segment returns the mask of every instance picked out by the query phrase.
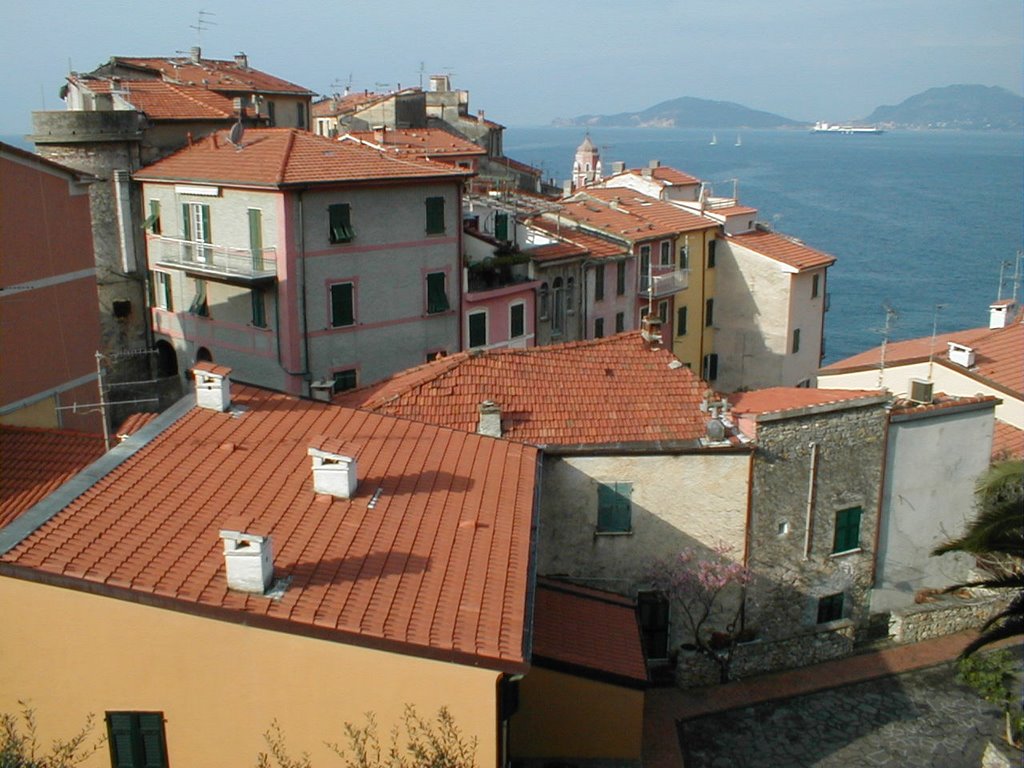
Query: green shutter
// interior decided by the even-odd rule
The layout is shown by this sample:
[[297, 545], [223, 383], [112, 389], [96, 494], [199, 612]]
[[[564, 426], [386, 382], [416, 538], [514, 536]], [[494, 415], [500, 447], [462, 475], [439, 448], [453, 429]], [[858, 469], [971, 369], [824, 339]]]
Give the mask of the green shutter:
[[855, 507], [838, 511], [836, 515], [835, 533], [833, 551], [835, 553], [857, 549], [859, 545], [860, 522], [863, 510], [859, 507]]
[[189, 242], [192, 238], [190, 208], [189, 204], [186, 203], [181, 205], [182, 213], [182, 239]]
[[253, 266], [254, 270], [263, 270], [263, 264], [262, 215], [260, 209], [248, 209], [249, 232], [250, 248]]
[[509, 239], [508, 234], [508, 213], [495, 213], [495, 226], [494, 230], [495, 238], [500, 241], [506, 241]]
[[445, 286], [446, 279], [444, 272], [427, 273], [427, 309], [428, 313], [438, 313], [448, 311], [450, 307]]
[[203, 243], [212, 244], [212, 235], [210, 219], [210, 206], [205, 204], [200, 206], [203, 231]]
[[133, 723], [134, 719], [131, 713], [107, 713], [108, 737], [112, 767], [117, 768], [131, 768], [135, 767], [134, 754]]
[[160, 200], [149, 200], [149, 215], [144, 223], [144, 228], [149, 230], [152, 234], [157, 235], [161, 234], [160, 207]]
[[511, 307], [510, 328], [510, 338], [516, 338], [525, 335], [525, 308], [523, 304], [516, 304]]
[[716, 250], [717, 240], [711, 240], [708, 244], [708, 251], [707, 264], [708, 268], [714, 268], [716, 259]]
[[351, 224], [351, 213], [349, 204], [344, 203], [329, 205], [329, 241], [332, 243], [343, 243], [351, 241], [354, 236], [353, 230]]
[[142, 750], [142, 759], [139, 764], [145, 768], [163, 768], [167, 767], [166, 749], [163, 726], [163, 717], [161, 713], [138, 713], [138, 725]]
[[331, 286], [331, 323], [333, 327], [349, 326], [354, 324], [354, 299], [352, 283], [339, 283]]
[[445, 232], [444, 209], [444, 197], [431, 197], [426, 199], [426, 230], [427, 234], [439, 234]]
[[598, 532], [629, 532], [631, 528], [631, 483], [625, 482], [614, 482], [598, 484]]
[[676, 333], [677, 336], [684, 336], [687, 332], [687, 306], [683, 306], [678, 308], [677, 312]]
[[487, 331], [486, 314], [483, 312], [478, 312], [470, 315], [468, 320], [469, 330], [469, 347], [478, 347], [486, 345], [487, 341]]
[[255, 288], [250, 291], [252, 311], [252, 325], [259, 328], [263, 328], [267, 327], [266, 318], [265, 295], [261, 289]]
[[597, 265], [594, 272], [595, 280], [595, 286], [594, 297], [595, 301], [604, 300], [605, 278], [605, 270], [604, 265]]

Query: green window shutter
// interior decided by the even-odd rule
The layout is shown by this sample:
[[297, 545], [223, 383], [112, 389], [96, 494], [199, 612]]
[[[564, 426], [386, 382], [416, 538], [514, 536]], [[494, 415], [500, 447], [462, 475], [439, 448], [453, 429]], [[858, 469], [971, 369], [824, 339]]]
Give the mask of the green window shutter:
[[627, 482], [614, 482], [598, 484], [598, 532], [629, 532], [631, 528], [631, 492], [632, 484]]
[[354, 324], [354, 292], [352, 283], [339, 283], [331, 286], [331, 323], [333, 327], [339, 327], [350, 326]]
[[142, 759], [139, 765], [145, 768], [165, 768], [167, 764], [166, 746], [164, 736], [163, 717], [161, 713], [138, 713], [138, 726], [140, 737], [139, 741], [142, 748]]
[[350, 242], [353, 238], [354, 234], [351, 224], [351, 216], [350, 205], [346, 203], [329, 205], [329, 241], [333, 244]]
[[707, 264], [708, 268], [714, 268], [716, 260], [716, 250], [717, 240], [711, 240], [708, 244], [708, 251]]
[[495, 213], [495, 225], [494, 232], [496, 240], [505, 241], [509, 240], [508, 233], [508, 213]]
[[200, 206], [203, 231], [203, 243], [212, 244], [212, 233], [210, 223], [210, 206], [205, 204]]
[[687, 306], [682, 306], [677, 309], [676, 330], [676, 336], [684, 336], [687, 332]]
[[861, 506], [838, 511], [836, 515], [835, 533], [833, 551], [835, 553], [852, 550], [859, 547], [860, 522], [862, 514]]
[[250, 249], [254, 269], [262, 270], [263, 266], [262, 212], [258, 209], [249, 209], [248, 214]]
[[625, 262], [617, 262], [617, 287], [616, 285], [617, 295], [624, 295], [626, 283], [626, 266]]
[[523, 304], [514, 304], [510, 310], [510, 338], [517, 338], [525, 335], [525, 308]]
[[487, 344], [487, 331], [486, 314], [483, 312], [478, 312], [469, 315], [468, 323], [469, 327], [469, 347], [475, 347], [483, 346]]
[[259, 328], [267, 328], [266, 315], [265, 296], [262, 290], [254, 288], [250, 292], [252, 311], [252, 325]]
[[705, 327], [712, 327], [714, 320], [714, 298], [710, 298], [706, 300], [705, 307]]
[[108, 740], [110, 749], [111, 763], [114, 768], [132, 768], [136, 765], [134, 757], [135, 754], [133, 728], [134, 719], [132, 713], [107, 713]]
[[448, 311], [450, 307], [447, 295], [445, 274], [443, 272], [427, 273], [427, 313], [438, 313]]
[[594, 272], [595, 278], [595, 286], [594, 297], [595, 301], [604, 300], [605, 278], [605, 269], [604, 265], [597, 265]]
[[160, 200], [149, 200], [149, 215], [144, 223], [144, 228], [149, 230], [152, 234], [157, 235], [161, 234], [160, 207]]
[[443, 197], [431, 197], [426, 199], [426, 230], [427, 234], [439, 234], [445, 232], [445, 226], [444, 205], [445, 201]]
[[190, 208], [189, 204], [186, 203], [181, 205], [182, 215], [182, 239], [188, 241], [192, 240], [192, 228], [191, 223]]

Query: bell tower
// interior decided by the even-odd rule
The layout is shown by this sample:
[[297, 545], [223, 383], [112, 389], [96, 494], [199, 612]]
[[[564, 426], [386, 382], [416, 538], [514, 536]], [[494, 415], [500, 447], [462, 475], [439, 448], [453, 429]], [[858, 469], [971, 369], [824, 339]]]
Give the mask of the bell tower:
[[599, 149], [592, 142], [588, 133], [576, 150], [572, 175], [572, 185], [574, 190], [584, 187], [602, 178], [602, 173]]

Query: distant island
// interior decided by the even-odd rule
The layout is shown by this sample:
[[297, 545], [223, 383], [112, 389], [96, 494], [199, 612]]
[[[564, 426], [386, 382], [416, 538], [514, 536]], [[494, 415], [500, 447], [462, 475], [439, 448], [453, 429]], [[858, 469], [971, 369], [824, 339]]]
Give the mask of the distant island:
[[[879, 106], [868, 117], [850, 122], [854, 125], [877, 125], [889, 128], [928, 129], [1021, 130], [1024, 98], [1003, 88], [978, 85], [952, 85], [930, 89], [910, 97], [896, 106]], [[552, 125], [574, 127], [611, 127], [728, 129], [741, 128], [810, 128], [812, 124], [764, 111], [756, 110], [731, 102], [709, 100], [691, 97], [683, 97], [661, 102], [639, 112], [626, 112], [609, 115], [589, 114], [554, 120]], [[821, 116], [827, 120], [834, 116]]]

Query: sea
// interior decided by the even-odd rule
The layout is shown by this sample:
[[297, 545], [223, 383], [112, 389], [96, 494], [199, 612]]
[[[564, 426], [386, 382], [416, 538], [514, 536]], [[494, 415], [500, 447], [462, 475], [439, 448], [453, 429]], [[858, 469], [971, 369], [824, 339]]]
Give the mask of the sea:
[[[760, 221], [838, 259], [829, 272], [830, 310], [826, 317], [825, 364], [881, 344], [887, 327], [890, 341], [987, 325], [989, 303], [1012, 295], [1013, 264], [1024, 243], [1024, 137], [1013, 132], [893, 131], [877, 135], [831, 135], [799, 130], [716, 130], [594, 127], [589, 137], [599, 148], [606, 173], [616, 159], [636, 168], [654, 159], [712, 183], [716, 195], [739, 195], [740, 202], [758, 208]], [[505, 130], [504, 153], [538, 168], [558, 185], [569, 178], [575, 150], [586, 134], [583, 128], [511, 127]], [[1, 136], [0, 140], [29, 150], [33, 147], [21, 136]]]
[[[588, 134], [599, 148], [605, 174], [617, 160], [636, 168], [655, 160], [712, 183], [716, 195], [738, 194], [741, 203], [759, 209], [759, 220], [838, 259], [829, 272], [830, 310], [826, 317], [825, 364], [881, 344], [888, 324], [890, 341], [987, 325], [989, 303], [1012, 295], [1013, 264], [1024, 242], [1024, 136], [1005, 132], [893, 131], [877, 135], [829, 135], [800, 130], [712, 130], [593, 127]], [[539, 168], [559, 185], [570, 176], [575, 150], [586, 134], [583, 128], [506, 128], [503, 147], [506, 155]]]

